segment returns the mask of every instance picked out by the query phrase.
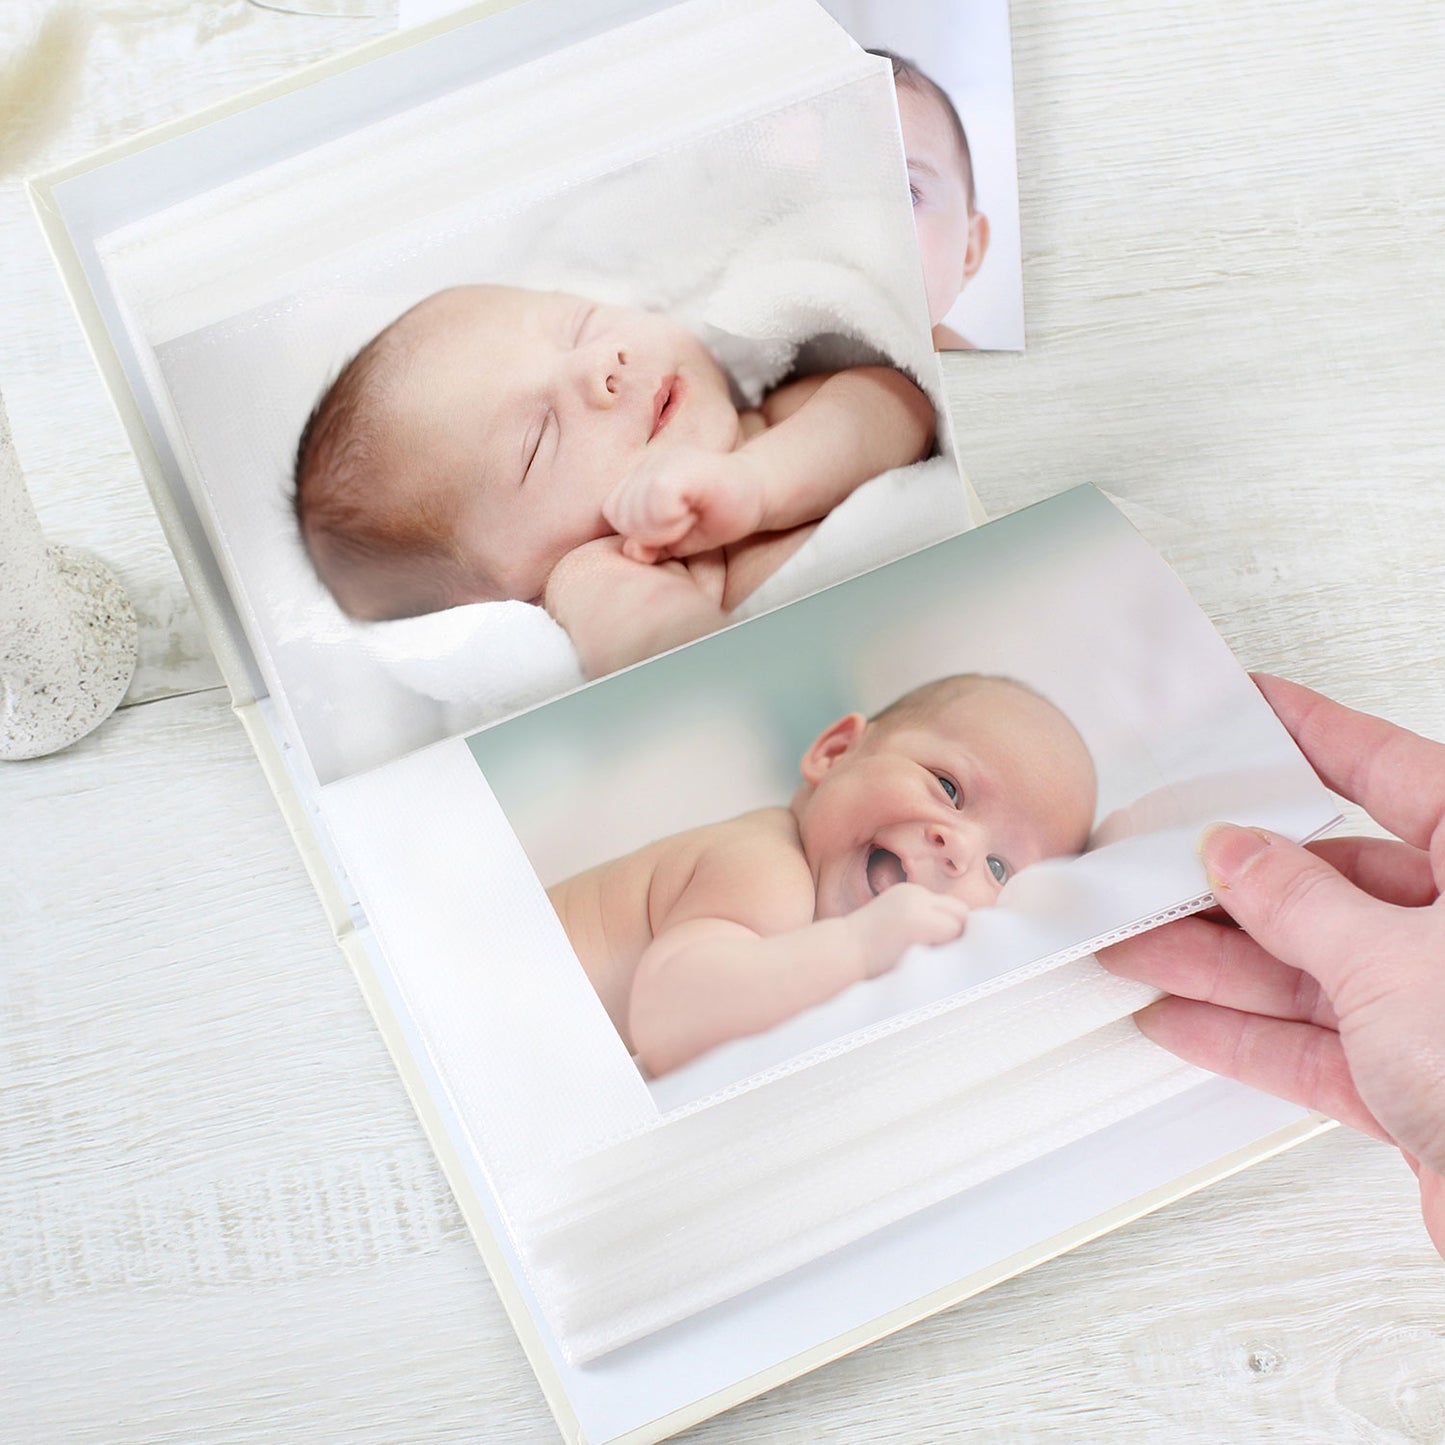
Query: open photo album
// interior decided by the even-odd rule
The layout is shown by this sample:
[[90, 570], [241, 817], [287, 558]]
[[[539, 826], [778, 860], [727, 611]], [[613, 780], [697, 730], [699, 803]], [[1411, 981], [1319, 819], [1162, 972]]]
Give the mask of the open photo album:
[[985, 524], [958, 462], [935, 360], [890, 61], [864, 51], [812, 0], [604, 0], [579, 15], [558, 0], [479, 6], [274, 85], [32, 183], [38, 210], [262, 765], [566, 1439], [593, 1444], [656, 1440], [1314, 1133], [1318, 1117], [1185, 1065], [1146, 1042], [1129, 1019], [1153, 994], [1100, 969], [1094, 950], [1210, 904], [1194, 841], [1216, 819], [1312, 838], [1335, 822], [1335, 804], [1172, 571], [1102, 494], [1065, 476], [1054, 499]]

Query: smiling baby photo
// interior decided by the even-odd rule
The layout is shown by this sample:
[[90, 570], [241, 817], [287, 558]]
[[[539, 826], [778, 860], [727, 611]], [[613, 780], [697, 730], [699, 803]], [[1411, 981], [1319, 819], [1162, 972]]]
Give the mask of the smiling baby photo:
[[574, 949], [628, 1048], [649, 1075], [660, 1076], [724, 1042], [757, 1034], [894, 967], [911, 946], [947, 943], [965, 932], [971, 912], [991, 906], [1013, 873], [1033, 863], [1080, 853], [1088, 838], [1095, 802], [1094, 766], [1077, 731], [1045, 697], [1010, 679], [957, 674], [921, 685], [870, 718], [852, 711], [825, 728], [799, 759], [800, 780], [789, 801], [666, 838], [556, 884], [548, 892]]
[[525, 853], [613, 1030], [667, 1108], [1001, 987], [1002, 979], [1069, 961], [1170, 911], [1202, 907], [1207, 888], [1192, 842], [1205, 822], [1240, 814], [1288, 826], [1297, 800], [1318, 811], [1318, 790], [1255, 688], [1168, 568], [1100, 494], [1084, 487], [624, 673], [469, 738], [470, 749]]

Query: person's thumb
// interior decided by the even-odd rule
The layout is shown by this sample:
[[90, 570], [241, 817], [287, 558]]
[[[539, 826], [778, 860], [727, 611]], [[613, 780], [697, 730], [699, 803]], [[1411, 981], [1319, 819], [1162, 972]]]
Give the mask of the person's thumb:
[[1279, 835], [1257, 829], [1215, 823], [1200, 836], [1199, 852], [1218, 904], [1266, 950], [1280, 960], [1315, 976], [1332, 998], [1352, 965], [1388, 925], [1389, 906], [1361, 891], [1316, 855]]

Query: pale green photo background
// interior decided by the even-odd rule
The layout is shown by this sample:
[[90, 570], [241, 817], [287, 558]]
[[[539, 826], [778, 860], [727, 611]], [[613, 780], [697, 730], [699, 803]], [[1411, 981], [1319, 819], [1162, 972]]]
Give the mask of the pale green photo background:
[[[1224, 647], [1157, 556], [1098, 492], [1081, 488], [644, 664], [472, 736], [468, 744], [544, 884], [673, 832], [789, 799], [803, 750], [831, 721], [853, 710], [873, 713], [913, 686], [948, 673], [978, 671], [1015, 676], [1052, 698], [1080, 727], [1100, 768], [1101, 814], [1161, 785], [1154, 735], [1176, 724], [1179, 709], [1170, 705], [1169, 674], [1193, 647]], [[1160, 590], [1183, 601], [1183, 608], [1149, 604]]]

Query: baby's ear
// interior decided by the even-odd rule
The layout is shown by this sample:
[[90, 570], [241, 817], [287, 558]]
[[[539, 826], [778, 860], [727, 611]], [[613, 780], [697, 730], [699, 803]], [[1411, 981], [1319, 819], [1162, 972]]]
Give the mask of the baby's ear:
[[968, 238], [960, 287], [960, 291], [970, 281], [980, 268], [986, 255], [990, 238], [990, 228], [988, 217], [980, 212], [974, 212], [970, 215]]
[[801, 771], [803, 778], [810, 783], [817, 783], [830, 768], [860, 742], [869, 725], [862, 713], [853, 712], [836, 721], [814, 740], [802, 758]]

